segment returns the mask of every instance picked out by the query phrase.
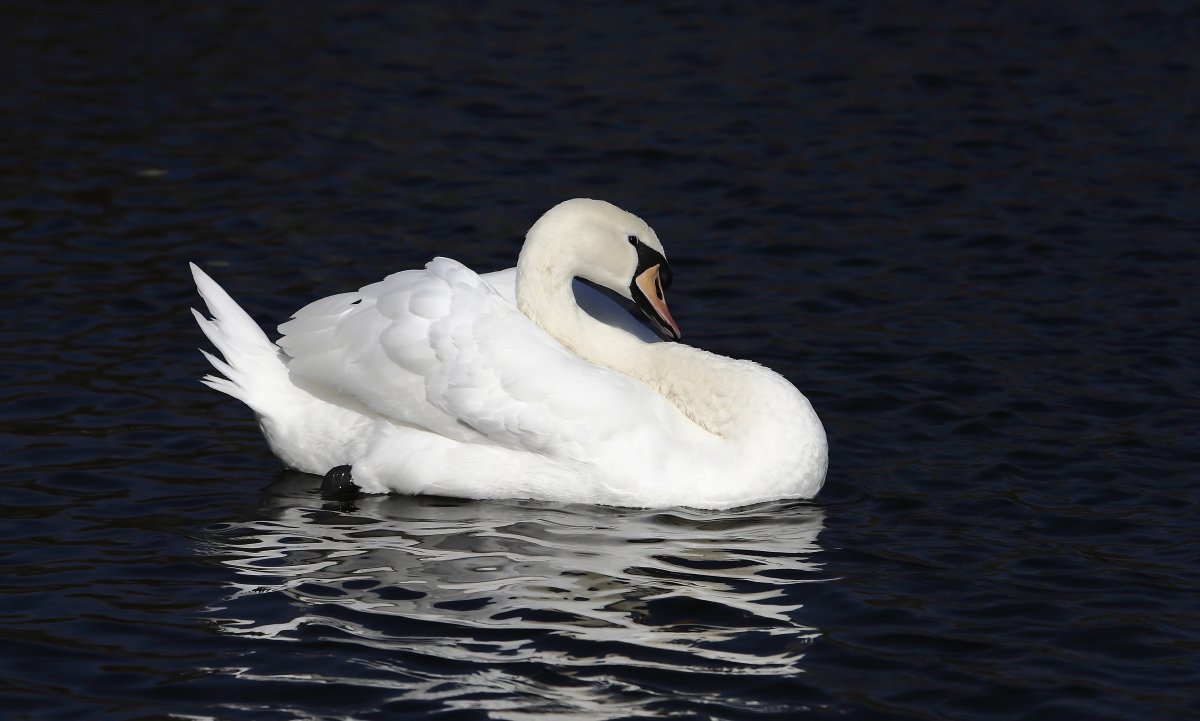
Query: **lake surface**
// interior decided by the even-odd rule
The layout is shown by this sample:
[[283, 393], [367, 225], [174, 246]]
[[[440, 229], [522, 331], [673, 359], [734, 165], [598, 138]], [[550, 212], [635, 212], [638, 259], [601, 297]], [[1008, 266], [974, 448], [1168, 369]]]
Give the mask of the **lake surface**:
[[[930, 3], [895, 12], [889, 4], [573, 4], [569, 13], [517, 3], [267, 3], [25, 3], [6, 10], [0, 100], [1, 461], [0, 700], [9, 719], [221, 719], [1170, 719], [1200, 716], [1199, 514], [1200, 308], [1200, 14], [1191, 3], [983, 4], [973, 11]], [[198, 384], [206, 369], [186, 262], [199, 262], [269, 330], [307, 302], [446, 255], [485, 271], [513, 265], [524, 231], [546, 208], [573, 195], [605, 198], [644, 217], [662, 237], [676, 274], [671, 307], [689, 343], [773, 366], [808, 395], [830, 434], [831, 472], [818, 498], [718, 512], [400, 497], [323, 502], [316, 477], [282, 471], [243, 406]]]

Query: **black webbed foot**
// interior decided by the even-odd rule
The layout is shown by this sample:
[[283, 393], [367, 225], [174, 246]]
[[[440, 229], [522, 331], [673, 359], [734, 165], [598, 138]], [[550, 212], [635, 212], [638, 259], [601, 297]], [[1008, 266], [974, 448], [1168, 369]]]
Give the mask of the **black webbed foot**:
[[360, 493], [358, 488], [353, 482], [350, 465], [342, 465], [330, 469], [325, 475], [320, 490], [321, 496], [328, 500], [345, 500], [357, 497]]

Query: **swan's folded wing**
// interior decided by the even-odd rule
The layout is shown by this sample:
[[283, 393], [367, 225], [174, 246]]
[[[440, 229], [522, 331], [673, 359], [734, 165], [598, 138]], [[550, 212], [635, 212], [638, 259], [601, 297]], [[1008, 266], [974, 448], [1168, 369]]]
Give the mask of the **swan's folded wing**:
[[588, 460], [590, 448], [625, 431], [645, 413], [649, 419], [664, 412], [665, 402], [632, 378], [582, 361], [537, 327], [477, 274], [454, 261], [438, 257], [423, 270], [400, 272], [359, 291], [325, 299], [305, 307], [279, 329], [284, 335], [279, 344], [291, 357], [290, 372], [353, 396], [369, 408], [396, 421], [464, 441], [489, 441], [507, 447], [560, 457]]

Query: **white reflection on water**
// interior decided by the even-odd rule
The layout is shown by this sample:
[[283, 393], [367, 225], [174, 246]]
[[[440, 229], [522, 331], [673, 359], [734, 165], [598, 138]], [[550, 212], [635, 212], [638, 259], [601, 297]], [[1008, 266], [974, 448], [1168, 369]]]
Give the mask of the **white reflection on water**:
[[[675, 510], [664, 512], [517, 501], [503, 502], [411, 497], [365, 497], [347, 505], [329, 504], [312, 495], [313, 476], [285, 475], [266, 494], [259, 518], [212, 528], [212, 552], [235, 572], [230, 596], [212, 613], [226, 633], [284, 640], [329, 640], [382, 650], [386, 655], [360, 650], [371, 676], [351, 682], [403, 688], [405, 698], [441, 699], [491, 711], [496, 718], [538, 717], [528, 697], [554, 700], [552, 716], [568, 709], [597, 719], [631, 712], [611, 703], [615, 692], [637, 705], [637, 668], [723, 675], [788, 675], [800, 670], [799, 661], [818, 631], [802, 623], [803, 584], [825, 580], [817, 557], [824, 513], [812, 504], [776, 503], [730, 512]], [[565, 682], [549, 683], [521, 667], [551, 668]], [[275, 594], [282, 600], [264, 609], [262, 594]], [[240, 678], [263, 678], [250, 668], [238, 670]]]

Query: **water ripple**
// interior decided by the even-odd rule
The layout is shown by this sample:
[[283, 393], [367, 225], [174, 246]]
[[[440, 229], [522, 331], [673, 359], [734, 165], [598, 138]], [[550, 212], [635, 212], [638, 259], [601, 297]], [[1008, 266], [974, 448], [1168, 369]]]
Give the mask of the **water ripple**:
[[[418, 699], [469, 698], [501, 719], [572, 710], [611, 719], [631, 712], [629, 706], [609, 703], [616, 689], [635, 706], [653, 701], [663, 673], [694, 687], [739, 676], [789, 676], [802, 670], [802, 658], [819, 631], [803, 621], [804, 585], [826, 580], [819, 558], [823, 511], [811, 504], [767, 504], [732, 514], [679, 510], [669, 512], [556, 506], [534, 502], [479, 502], [437, 498], [365, 498], [350, 504], [329, 504], [312, 495], [313, 478], [288, 473], [266, 493], [259, 518], [211, 526], [206, 551], [231, 570], [228, 597], [209, 612], [223, 633], [250, 638], [332, 644], [384, 676], [375, 682]], [[228, 670], [236, 677], [314, 683], [337, 682], [324, 666], [299, 675], [242, 668]]]

